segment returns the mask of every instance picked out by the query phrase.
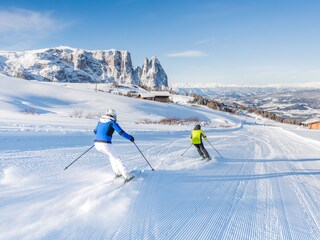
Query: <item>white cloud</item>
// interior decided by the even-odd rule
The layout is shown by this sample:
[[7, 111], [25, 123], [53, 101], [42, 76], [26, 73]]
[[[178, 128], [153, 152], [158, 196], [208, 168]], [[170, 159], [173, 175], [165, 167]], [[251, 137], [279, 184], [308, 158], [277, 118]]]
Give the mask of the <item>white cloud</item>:
[[196, 44], [206, 44], [214, 41], [216, 39], [214, 37], [210, 37], [210, 38], [203, 39], [196, 42]]
[[0, 33], [21, 32], [30, 32], [37, 33], [45, 31], [55, 30], [60, 28], [58, 22], [52, 17], [50, 12], [38, 12], [22, 9], [15, 9], [6, 11], [0, 10]]
[[189, 50], [187, 51], [178, 52], [168, 53], [167, 56], [173, 58], [179, 57], [184, 58], [194, 58], [207, 56], [207, 53], [200, 51], [193, 50]]
[[26, 46], [31, 45], [39, 40], [46, 38], [54, 33], [63, 29], [67, 26], [70, 25], [56, 19], [52, 16], [52, 12], [39, 12], [23, 9], [12, 8], [14, 9], [0, 10], [0, 36], [1, 34], [0, 44], [3, 46]]

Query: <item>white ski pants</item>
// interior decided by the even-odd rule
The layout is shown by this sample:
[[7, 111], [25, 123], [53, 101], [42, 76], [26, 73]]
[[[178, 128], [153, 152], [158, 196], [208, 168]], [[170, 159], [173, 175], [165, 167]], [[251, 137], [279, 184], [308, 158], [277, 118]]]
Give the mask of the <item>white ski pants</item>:
[[97, 151], [101, 152], [108, 156], [113, 170], [116, 175], [121, 175], [125, 178], [127, 179], [131, 177], [127, 170], [126, 166], [122, 163], [121, 159], [118, 157], [113, 148], [112, 144], [101, 142], [95, 142], [94, 144]]

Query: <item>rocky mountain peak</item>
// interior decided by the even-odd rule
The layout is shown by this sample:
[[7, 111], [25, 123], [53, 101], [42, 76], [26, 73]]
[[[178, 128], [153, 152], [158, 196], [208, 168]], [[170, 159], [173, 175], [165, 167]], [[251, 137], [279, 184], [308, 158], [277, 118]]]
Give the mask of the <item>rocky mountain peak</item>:
[[167, 76], [162, 67], [159, 61], [156, 57], [152, 57], [150, 61], [146, 57], [142, 67], [134, 68], [131, 59], [131, 54], [127, 51], [121, 51], [113, 49], [109, 50], [90, 50], [78, 49], [65, 46], [61, 46], [56, 48], [52, 48], [21, 52], [12, 52], [0, 51], [0, 72], [6, 75], [27, 79], [33, 79], [41, 81], [74, 82], [114, 82], [128, 84], [137, 84], [152, 89], [162, 89], [168, 87], [168, 83]]
[[144, 63], [142, 67], [141, 75], [140, 77], [142, 85], [147, 86], [148, 86], [153, 89], [163, 89], [167, 87], [168, 85], [168, 81], [167, 76], [160, 63], [158, 59], [154, 56], [154, 58], [153, 56], [149, 62], [149, 58], [145, 58]]

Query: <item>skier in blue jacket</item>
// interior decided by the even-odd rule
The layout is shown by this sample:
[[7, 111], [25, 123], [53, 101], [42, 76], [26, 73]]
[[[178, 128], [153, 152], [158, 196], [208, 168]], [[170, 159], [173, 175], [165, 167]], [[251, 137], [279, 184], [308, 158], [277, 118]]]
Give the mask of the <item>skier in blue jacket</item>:
[[126, 166], [122, 162], [114, 150], [112, 146], [112, 136], [115, 130], [123, 137], [134, 143], [134, 137], [126, 133], [119, 125], [116, 121], [117, 119], [117, 112], [113, 109], [108, 109], [105, 115], [101, 117], [94, 131], [95, 135], [94, 144], [96, 149], [101, 152], [105, 154], [109, 157], [111, 164], [113, 170], [117, 178], [118, 177], [122, 176], [126, 181], [130, 181], [133, 177], [127, 170]]

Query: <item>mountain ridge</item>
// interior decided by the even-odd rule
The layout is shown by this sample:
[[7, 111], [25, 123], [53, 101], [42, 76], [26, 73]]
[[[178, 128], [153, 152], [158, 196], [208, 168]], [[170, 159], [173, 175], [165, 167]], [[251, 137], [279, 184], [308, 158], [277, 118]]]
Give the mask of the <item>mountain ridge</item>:
[[79, 49], [66, 46], [59, 46], [59, 47], [25, 51], [0, 51], [0, 72], [8, 76], [16, 77], [29, 80], [33, 80], [59, 82], [90, 82], [92, 83], [107, 82], [123, 84], [136, 84], [154, 90], [166, 89], [168, 86], [168, 78], [157, 57], [152, 57], [151, 59], [145, 58], [143, 66], [134, 68], [131, 59], [131, 55], [129, 51], [112, 49], [108, 50], [91, 50]]

